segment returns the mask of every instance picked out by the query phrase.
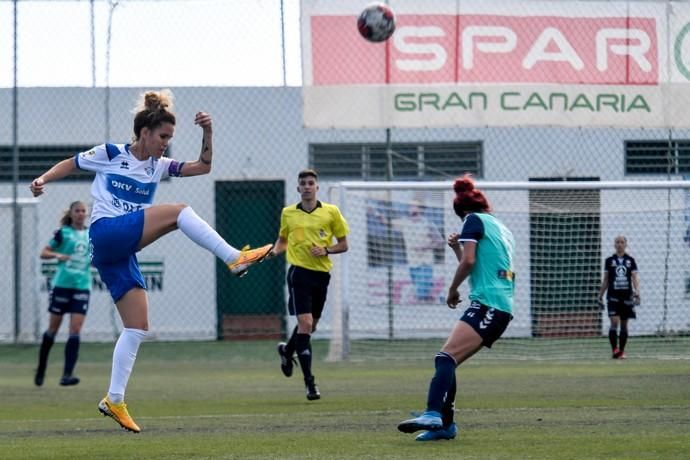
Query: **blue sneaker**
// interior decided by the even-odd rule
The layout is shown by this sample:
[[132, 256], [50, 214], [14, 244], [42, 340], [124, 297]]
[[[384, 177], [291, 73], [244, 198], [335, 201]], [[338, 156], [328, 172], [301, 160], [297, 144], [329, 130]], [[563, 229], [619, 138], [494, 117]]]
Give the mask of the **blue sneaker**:
[[455, 438], [457, 434], [457, 425], [453, 422], [448, 427], [444, 427], [440, 430], [436, 431], [426, 431], [420, 434], [416, 437], [416, 441], [425, 441], [446, 440], [450, 440]]
[[411, 433], [422, 430], [429, 431], [437, 431], [442, 429], [443, 425], [440, 413], [433, 411], [426, 411], [421, 416], [401, 422], [398, 426], [398, 430], [404, 433]]

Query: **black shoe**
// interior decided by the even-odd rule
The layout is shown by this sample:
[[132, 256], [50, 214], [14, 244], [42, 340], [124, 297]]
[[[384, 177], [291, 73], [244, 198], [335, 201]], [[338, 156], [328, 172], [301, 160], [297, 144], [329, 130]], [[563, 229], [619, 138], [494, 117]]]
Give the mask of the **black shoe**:
[[315, 383], [313, 375], [312, 377], [305, 379], [306, 394], [307, 400], [311, 401], [320, 399], [321, 395], [318, 387]]
[[77, 385], [80, 381], [79, 377], [75, 377], [70, 375], [66, 375], [61, 378], [60, 383], [61, 386], [68, 386]]
[[280, 356], [281, 364], [281, 369], [283, 373], [286, 377], [290, 377], [293, 373], [293, 368], [297, 361], [294, 357], [289, 357], [286, 352], [286, 342], [280, 342], [277, 347], [277, 350]]
[[41, 367], [39, 366], [36, 371], [34, 379], [34, 382], [36, 386], [42, 386], [44, 381], [45, 373], [45, 367]]

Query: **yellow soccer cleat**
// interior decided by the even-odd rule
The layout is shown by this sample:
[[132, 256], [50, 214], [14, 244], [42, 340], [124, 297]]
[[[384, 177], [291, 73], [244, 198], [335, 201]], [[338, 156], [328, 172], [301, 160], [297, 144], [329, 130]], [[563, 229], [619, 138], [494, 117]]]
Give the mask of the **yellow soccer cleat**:
[[110, 401], [107, 395], [106, 397], [99, 402], [98, 407], [99, 411], [105, 416], [108, 416], [114, 419], [124, 429], [136, 433], [142, 432], [140, 428], [133, 420], [129, 414], [125, 403], [123, 402], [116, 404]]
[[249, 246], [245, 246], [241, 251], [239, 257], [232, 263], [228, 264], [228, 267], [233, 275], [240, 277], [244, 276], [247, 272], [248, 268], [255, 263], [263, 261], [273, 248], [273, 244], [267, 244], [255, 249], [249, 249]]

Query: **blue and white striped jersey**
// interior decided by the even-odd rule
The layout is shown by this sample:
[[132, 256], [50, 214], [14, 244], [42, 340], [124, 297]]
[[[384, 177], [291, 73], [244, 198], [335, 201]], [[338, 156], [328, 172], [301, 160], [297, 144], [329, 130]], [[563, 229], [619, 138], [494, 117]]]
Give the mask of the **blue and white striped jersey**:
[[164, 157], [157, 159], [152, 157], [144, 161], [140, 161], [129, 152], [129, 144], [101, 144], [87, 151], [79, 153], [75, 156], [75, 162], [78, 168], [96, 172], [91, 191], [93, 202], [91, 217], [91, 224], [103, 217], [115, 217], [147, 208], [152, 205], [157, 186], [160, 180], [172, 176], [179, 176], [184, 163]]

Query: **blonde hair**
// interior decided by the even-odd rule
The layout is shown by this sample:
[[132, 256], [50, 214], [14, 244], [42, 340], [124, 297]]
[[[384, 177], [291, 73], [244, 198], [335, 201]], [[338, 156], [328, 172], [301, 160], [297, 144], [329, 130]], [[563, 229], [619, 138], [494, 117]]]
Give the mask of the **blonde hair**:
[[154, 130], [166, 122], [175, 125], [176, 120], [173, 110], [174, 97], [172, 91], [168, 89], [164, 89], [159, 91], [150, 91], [140, 94], [133, 112], [135, 113], [134, 124], [134, 141], [138, 140], [142, 129], [146, 127], [150, 130]]

